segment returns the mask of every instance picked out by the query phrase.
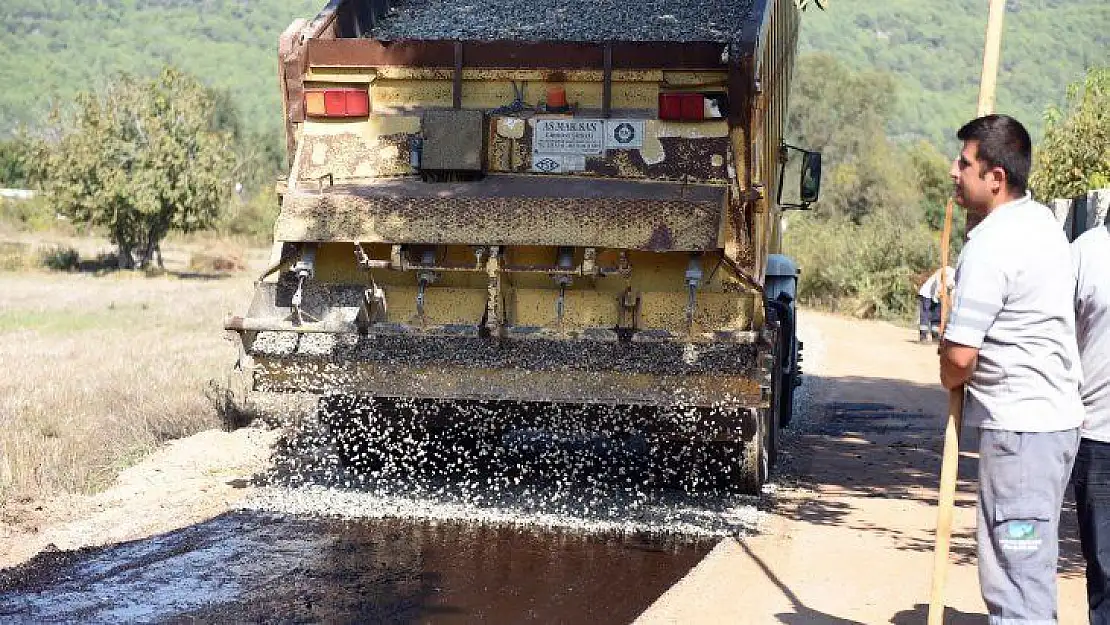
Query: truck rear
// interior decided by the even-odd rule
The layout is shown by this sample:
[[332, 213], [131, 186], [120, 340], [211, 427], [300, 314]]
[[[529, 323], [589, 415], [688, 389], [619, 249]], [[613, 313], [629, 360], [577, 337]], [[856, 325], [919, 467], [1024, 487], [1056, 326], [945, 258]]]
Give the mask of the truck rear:
[[783, 205], [800, 206], [816, 198], [820, 156], [783, 146], [782, 135], [799, 19], [794, 0], [666, 1], [648, 3], [398, 0], [334, 0], [310, 22], [295, 21], [279, 41], [280, 73], [290, 170], [282, 185], [270, 267], [258, 283], [248, 311], [225, 324], [243, 340], [238, 372], [249, 396], [339, 392], [382, 398], [524, 404], [542, 412], [560, 406], [595, 406], [642, 415], [638, 433], [653, 440], [722, 450], [732, 464], [732, 484], [757, 492], [774, 462], [777, 429], [789, 420], [793, 387], [800, 381], [800, 345], [794, 335], [795, 266], [780, 250]]

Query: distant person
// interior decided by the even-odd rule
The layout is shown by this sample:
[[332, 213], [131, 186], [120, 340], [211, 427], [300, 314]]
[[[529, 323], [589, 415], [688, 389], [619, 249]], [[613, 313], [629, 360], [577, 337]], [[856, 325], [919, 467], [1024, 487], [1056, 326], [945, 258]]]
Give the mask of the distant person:
[[923, 284], [918, 291], [919, 313], [919, 342], [924, 343], [939, 340], [940, 325], [942, 313], [940, 299], [941, 291], [941, 278], [943, 270], [945, 288], [950, 295], [954, 289], [955, 271], [950, 267], [938, 268]]
[[939, 352], [941, 383], [950, 390], [966, 384], [965, 422], [979, 431], [979, 466], [977, 539], [980, 586], [991, 624], [1053, 624], [1057, 622], [1058, 525], [1064, 493], [1076, 454], [1084, 411], [1079, 391], [1081, 373], [1075, 329], [1073, 265], [1066, 236], [1048, 208], [1032, 200], [1026, 190], [1031, 158], [1031, 140], [1024, 126], [1006, 115], [991, 115], [972, 120], [957, 132], [963, 149], [951, 169], [957, 203], [983, 219], [969, 233], [957, 265], [954, 302]]
[[1071, 244], [1077, 279], [1075, 303], [1077, 318], [1077, 333], [1084, 377], [1081, 393], [1086, 413], [1072, 479], [1075, 492], [1081, 547], [1087, 564], [1086, 571], [1089, 617], [1091, 625], [1110, 625], [1110, 224], [1087, 232]]

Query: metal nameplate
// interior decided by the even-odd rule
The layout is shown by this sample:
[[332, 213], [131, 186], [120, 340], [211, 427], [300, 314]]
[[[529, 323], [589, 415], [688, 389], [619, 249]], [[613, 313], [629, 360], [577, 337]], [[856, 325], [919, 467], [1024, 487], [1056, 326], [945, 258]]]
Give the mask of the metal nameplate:
[[541, 154], [564, 154], [597, 156], [603, 154], [606, 142], [605, 121], [600, 119], [567, 119], [540, 119], [536, 121], [533, 142], [533, 152]]

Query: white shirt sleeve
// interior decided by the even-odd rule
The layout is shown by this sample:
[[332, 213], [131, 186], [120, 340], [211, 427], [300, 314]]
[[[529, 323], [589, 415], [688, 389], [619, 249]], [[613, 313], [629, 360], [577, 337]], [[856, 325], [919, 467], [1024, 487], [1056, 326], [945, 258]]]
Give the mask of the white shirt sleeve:
[[948, 341], [975, 348], [979, 348], [1005, 302], [1008, 284], [1008, 278], [1002, 265], [996, 259], [984, 254], [974, 254], [975, 250], [964, 248], [973, 254], [962, 254], [956, 269], [955, 289], [952, 307], [944, 337]]
[[919, 289], [918, 294], [920, 297], [933, 298], [936, 291], [939, 277], [939, 272], [934, 272], [922, 285]]

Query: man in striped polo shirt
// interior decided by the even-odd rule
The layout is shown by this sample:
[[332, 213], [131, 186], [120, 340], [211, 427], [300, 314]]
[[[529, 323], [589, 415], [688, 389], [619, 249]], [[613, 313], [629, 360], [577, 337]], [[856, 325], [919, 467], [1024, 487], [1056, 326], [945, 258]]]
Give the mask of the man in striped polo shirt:
[[1049, 209], [1033, 201], [1026, 190], [1031, 160], [1031, 139], [1022, 125], [1011, 117], [991, 114], [968, 122], [957, 134], [964, 145], [951, 170], [956, 202], [983, 220], [970, 231], [957, 266], [953, 306], [940, 350], [941, 382], [949, 390], [966, 384], [965, 422], [979, 432], [979, 497], [977, 539], [980, 586], [993, 625], [1056, 624], [1057, 612], [1058, 525], [1064, 493], [1075, 457], [1084, 410], [1079, 393], [1081, 371], [1075, 333], [1074, 274], [1067, 239]]

